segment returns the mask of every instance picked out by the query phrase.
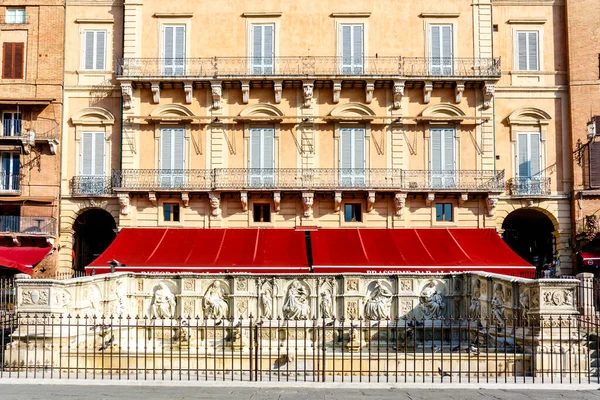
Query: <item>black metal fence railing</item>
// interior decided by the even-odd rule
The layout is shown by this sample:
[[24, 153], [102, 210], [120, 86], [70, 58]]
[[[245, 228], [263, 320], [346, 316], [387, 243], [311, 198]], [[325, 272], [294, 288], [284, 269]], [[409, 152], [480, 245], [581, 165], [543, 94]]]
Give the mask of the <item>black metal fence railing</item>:
[[582, 317], [541, 317], [521, 324], [517, 316], [503, 321], [453, 318], [431, 320], [404, 318], [379, 320], [341, 319], [259, 320], [252, 317], [240, 319], [210, 319], [191, 317], [170, 319], [106, 316], [21, 314], [2, 317], [3, 334], [0, 338], [0, 378], [56, 378], [79, 379], [269, 381], [349, 382], [540, 383], [598, 384], [599, 325], [595, 320]]
[[542, 196], [551, 194], [551, 179], [548, 177], [518, 177], [507, 180], [507, 190], [509, 194], [517, 196], [524, 195]]
[[439, 58], [388, 56], [341, 57], [331, 56], [279, 56], [277, 57], [215, 57], [193, 58], [128, 58], [118, 59], [116, 63], [117, 76], [126, 78], [150, 78], [189, 77], [212, 78], [278, 76], [285, 77], [303, 77], [362, 76], [421, 78], [459, 78], [498, 79], [501, 74], [501, 58], [461, 58], [457, 57]]
[[0, 215], [0, 233], [16, 233], [38, 235], [54, 235], [56, 232], [56, 219], [49, 216], [30, 216], [8, 215]]
[[74, 195], [103, 195], [112, 193], [112, 176], [91, 176], [81, 175], [72, 177], [70, 183], [70, 193]]

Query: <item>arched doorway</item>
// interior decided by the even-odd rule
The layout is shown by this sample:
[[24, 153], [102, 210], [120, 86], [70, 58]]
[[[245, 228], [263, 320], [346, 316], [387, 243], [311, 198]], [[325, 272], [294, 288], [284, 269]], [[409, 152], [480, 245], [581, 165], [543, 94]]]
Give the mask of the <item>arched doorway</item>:
[[537, 210], [529, 208], [516, 210], [510, 213], [505, 219], [502, 226], [503, 232], [502, 236], [505, 242], [519, 255], [524, 259], [537, 267], [538, 271], [546, 264], [552, 264], [556, 254], [556, 240], [553, 234], [555, 230], [554, 224], [548, 216]]
[[100, 209], [90, 209], [79, 215], [75, 221], [74, 226], [74, 263], [73, 268], [76, 270], [82, 270], [100, 255], [112, 242], [116, 236], [116, 224], [111, 214], [104, 210]]

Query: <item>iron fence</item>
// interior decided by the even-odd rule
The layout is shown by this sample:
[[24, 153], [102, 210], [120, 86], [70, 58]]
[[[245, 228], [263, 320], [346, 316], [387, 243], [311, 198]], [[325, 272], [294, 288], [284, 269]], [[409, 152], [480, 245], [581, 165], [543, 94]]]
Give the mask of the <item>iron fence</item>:
[[501, 324], [494, 320], [441, 318], [434, 320], [403, 318], [379, 320], [346, 319], [342, 318], [288, 320], [284, 319], [267, 320], [250, 317], [243, 319], [211, 319], [192, 317], [174, 319], [27, 314], [3, 316], [3, 334], [0, 340], [2, 378], [56, 378], [79, 379], [266, 381], [354, 382], [375, 382], [578, 383], [598, 383], [598, 323], [589, 318], [553, 316], [522, 322], [516, 317]]
[[113, 187], [142, 190], [169, 190], [173, 189], [180, 190], [186, 189], [207, 190], [212, 188], [212, 170], [208, 169], [125, 169], [123, 170], [115, 170], [113, 173]]
[[117, 60], [116, 70], [119, 77], [136, 78], [149, 78], [153, 77], [170, 78], [190, 77], [207, 78], [261, 77], [327, 77], [344, 76], [436, 78], [459, 78], [498, 79], [501, 74], [501, 63], [499, 58], [434, 58], [391, 56], [357, 57], [314, 56], [281, 56], [276, 57], [216, 57], [194, 58], [125, 58]]
[[15, 233], [37, 235], [54, 235], [56, 232], [56, 219], [49, 216], [30, 216], [8, 215], [0, 215], [0, 233]]
[[89, 176], [81, 175], [79, 176], [74, 176], [70, 182], [70, 193], [73, 195], [103, 195], [112, 193], [112, 176]]
[[533, 195], [542, 196], [551, 194], [551, 179], [544, 177], [516, 177], [507, 181], [507, 190], [510, 195], [518, 196], [523, 195]]

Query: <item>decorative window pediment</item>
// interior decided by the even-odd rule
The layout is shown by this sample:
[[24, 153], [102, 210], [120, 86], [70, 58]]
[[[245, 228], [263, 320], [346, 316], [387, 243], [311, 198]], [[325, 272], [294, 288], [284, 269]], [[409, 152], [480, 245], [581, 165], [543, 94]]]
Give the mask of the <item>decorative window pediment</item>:
[[73, 125], [114, 125], [115, 119], [113, 115], [107, 110], [103, 108], [97, 107], [87, 107], [89, 108], [84, 108], [78, 111], [71, 117], [71, 121]]
[[521, 108], [514, 111], [507, 117], [507, 122], [511, 125], [548, 125], [551, 119], [552, 119], [550, 115], [543, 110], [531, 107], [527, 107], [525, 108]]
[[456, 106], [452, 104], [446, 103], [439, 103], [441, 104], [432, 105], [425, 109], [417, 119], [421, 121], [440, 122], [462, 122], [466, 117], [465, 113], [461, 109]]
[[374, 111], [369, 107], [359, 103], [350, 103], [341, 105], [332, 110], [328, 119], [332, 120], [349, 121], [369, 121], [374, 119], [376, 115]]
[[188, 108], [180, 104], [170, 104], [157, 107], [151, 111], [148, 119], [155, 121], [162, 121], [166, 122], [171, 121], [189, 121], [194, 117], [194, 113]]
[[272, 105], [268, 104], [262, 104], [262, 103], [247, 107], [243, 110], [241, 112], [237, 120], [242, 121], [264, 121], [277, 122], [283, 120], [284, 115], [282, 111], [278, 108]]

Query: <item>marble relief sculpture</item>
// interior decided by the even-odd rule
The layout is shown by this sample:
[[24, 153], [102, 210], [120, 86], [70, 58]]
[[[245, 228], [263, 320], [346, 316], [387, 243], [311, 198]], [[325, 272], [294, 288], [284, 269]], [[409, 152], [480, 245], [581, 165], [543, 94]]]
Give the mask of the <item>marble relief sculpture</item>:
[[365, 319], [376, 320], [385, 319], [389, 317], [392, 298], [393, 294], [383, 284], [379, 279], [375, 284], [374, 288], [366, 302], [364, 310]]
[[431, 281], [423, 288], [419, 299], [420, 305], [419, 305], [424, 317], [427, 319], [437, 319], [442, 317], [446, 306], [443, 294], [441, 290], [437, 288], [435, 281]]
[[481, 295], [481, 284], [479, 279], [476, 279], [475, 281], [473, 290], [471, 298], [471, 303], [469, 309], [469, 318], [475, 319], [479, 319], [481, 316], [481, 303], [480, 299]]
[[285, 319], [296, 319], [309, 318], [310, 310], [309, 299], [309, 295], [306, 290], [299, 281], [295, 280], [290, 284], [283, 307], [283, 314]]
[[176, 300], [174, 295], [165, 283], [161, 281], [157, 286], [155, 290], [151, 305], [151, 313], [153, 317], [158, 318], [172, 318], [175, 316], [175, 312]]
[[331, 294], [329, 290], [326, 290], [321, 293], [321, 298], [319, 307], [320, 315], [321, 318], [332, 318], [332, 298]]
[[268, 287], [261, 292], [260, 297], [261, 304], [262, 310], [262, 317], [268, 319], [273, 318], [273, 309], [272, 290]]
[[229, 306], [227, 300], [227, 296], [219, 281], [215, 281], [208, 289], [204, 297], [203, 303], [205, 316], [211, 319], [221, 319], [228, 318], [229, 310]]
[[494, 291], [493, 298], [491, 302], [492, 316], [493, 318], [498, 324], [503, 326], [505, 322], [504, 307], [504, 295], [503, 286], [500, 284], [494, 284]]

